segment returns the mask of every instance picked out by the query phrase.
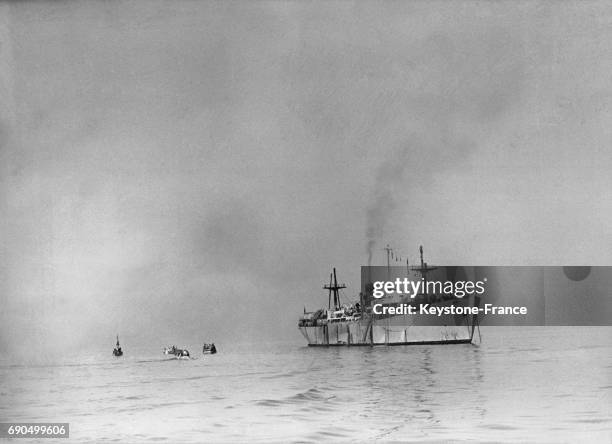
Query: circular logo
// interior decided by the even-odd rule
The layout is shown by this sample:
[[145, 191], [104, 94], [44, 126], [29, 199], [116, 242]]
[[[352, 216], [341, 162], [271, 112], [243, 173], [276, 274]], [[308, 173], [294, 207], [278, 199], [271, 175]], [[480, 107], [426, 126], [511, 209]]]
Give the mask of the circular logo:
[[567, 278], [573, 281], [581, 281], [585, 279], [590, 274], [591, 270], [591, 266], [564, 266], [563, 271]]

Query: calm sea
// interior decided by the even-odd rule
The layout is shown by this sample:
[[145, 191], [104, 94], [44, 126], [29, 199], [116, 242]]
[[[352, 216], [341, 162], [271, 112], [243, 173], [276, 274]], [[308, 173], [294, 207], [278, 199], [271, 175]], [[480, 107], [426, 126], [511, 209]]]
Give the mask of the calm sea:
[[4, 361], [0, 369], [0, 422], [70, 422], [71, 442], [224, 442], [417, 441], [468, 440], [493, 442], [612, 442], [612, 328], [563, 327], [484, 328], [482, 345], [411, 346], [403, 347], [307, 348], [299, 342], [246, 347], [218, 342], [219, 354], [203, 356], [196, 350], [191, 350], [196, 359], [188, 361], [168, 360], [156, 345], [149, 350], [130, 350], [125, 341], [126, 356], [116, 360], [109, 351], [48, 365], [18, 365]]

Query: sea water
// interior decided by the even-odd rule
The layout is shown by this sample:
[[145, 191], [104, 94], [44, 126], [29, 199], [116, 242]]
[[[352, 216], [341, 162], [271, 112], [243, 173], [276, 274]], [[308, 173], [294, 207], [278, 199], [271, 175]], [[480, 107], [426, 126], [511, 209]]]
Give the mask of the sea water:
[[131, 350], [124, 344], [125, 357], [113, 358], [110, 349], [57, 362], [33, 364], [2, 361], [0, 369], [0, 422], [70, 422], [70, 439], [56, 442], [244, 442], [399, 441], [436, 442], [444, 440], [469, 440], [495, 442], [612, 442], [612, 327], [491, 327], [482, 329], [482, 344], [446, 345], [312, 348], [304, 347], [296, 330], [295, 342], [249, 345], [216, 343], [220, 353], [206, 356], [192, 348], [193, 360], [177, 360], [161, 354], [161, 345]]

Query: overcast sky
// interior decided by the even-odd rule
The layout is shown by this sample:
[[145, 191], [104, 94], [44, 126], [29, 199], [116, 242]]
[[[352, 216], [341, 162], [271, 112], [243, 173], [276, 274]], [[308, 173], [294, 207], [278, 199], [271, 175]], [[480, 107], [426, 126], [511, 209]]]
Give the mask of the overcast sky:
[[0, 352], [23, 347], [98, 344], [113, 345], [115, 332], [139, 344], [227, 342], [268, 338], [285, 339], [297, 336], [296, 319], [304, 305], [315, 309], [327, 300], [321, 287], [333, 265], [349, 286], [348, 297], [359, 293], [360, 265], [383, 262], [383, 247], [387, 242], [414, 261], [423, 243], [429, 263], [499, 265], [612, 265], [612, 8], [609, 3], [579, 2], [101, 2], [94, 2], [21, 2], [0, 4], [0, 305]]

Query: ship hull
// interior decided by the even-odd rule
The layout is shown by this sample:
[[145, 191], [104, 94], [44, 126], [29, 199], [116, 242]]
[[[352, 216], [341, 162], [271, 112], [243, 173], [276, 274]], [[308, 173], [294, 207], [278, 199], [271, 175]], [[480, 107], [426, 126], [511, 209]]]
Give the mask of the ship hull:
[[395, 316], [384, 318], [377, 318], [373, 316], [367, 316], [359, 320], [329, 323], [313, 326], [300, 326], [299, 330], [305, 338], [309, 346], [363, 346], [390, 345], [458, 344], [471, 342], [473, 330], [471, 320], [467, 317], [458, 318], [454, 316], [441, 317], [436, 321], [436, 325], [420, 325], [420, 317], [408, 316]]
[[394, 343], [395, 342], [384, 344], [386, 343], [359, 343], [347, 345], [348, 344], [323, 344], [309, 343], [307, 347], [331, 347], [364, 346], [370, 347], [375, 346], [399, 346], [422, 345], [442, 345], [465, 344], [469, 344], [472, 342], [471, 339], [462, 339], [460, 340], [449, 340], [427, 341], [400, 342]]

